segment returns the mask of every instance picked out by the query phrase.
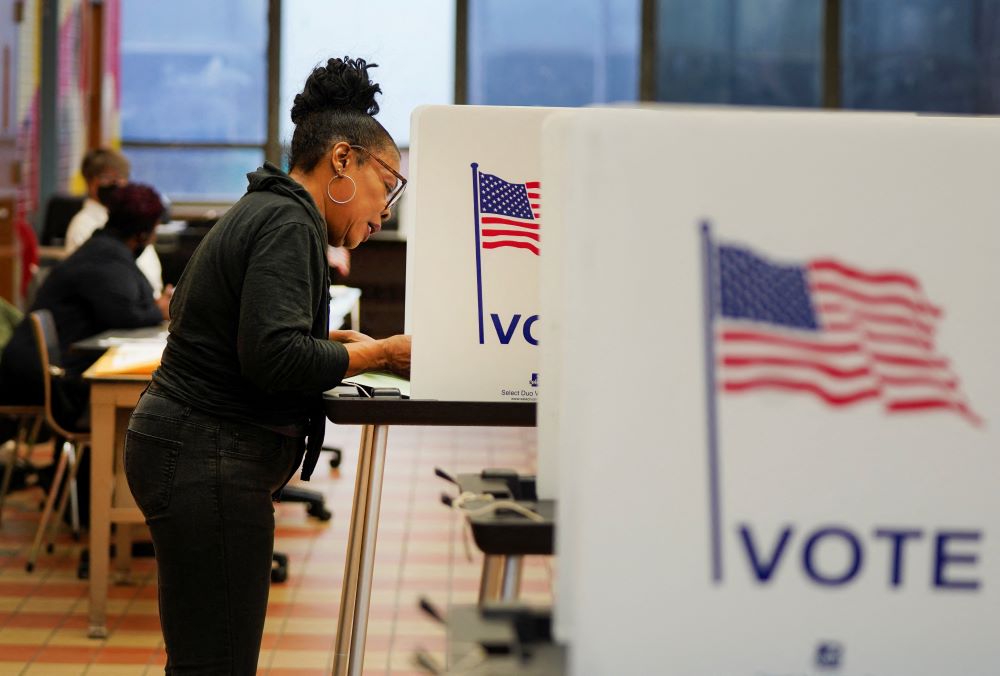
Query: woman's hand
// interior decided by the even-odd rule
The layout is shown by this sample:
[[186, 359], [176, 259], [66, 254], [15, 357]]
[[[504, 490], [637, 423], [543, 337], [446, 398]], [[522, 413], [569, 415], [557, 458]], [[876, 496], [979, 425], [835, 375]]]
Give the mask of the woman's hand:
[[402, 377], [409, 378], [410, 372], [412, 338], [408, 335], [397, 335], [384, 339], [387, 363], [386, 369]]
[[348, 330], [331, 330], [329, 333], [329, 338], [330, 340], [346, 344], [351, 343], [375, 341], [375, 339], [365, 334], [356, 331]]
[[407, 335], [396, 335], [385, 339], [377, 340], [369, 339], [344, 343], [349, 355], [349, 364], [345, 376], [349, 377], [366, 371], [379, 370], [387, 370], [400, 376], [408, 378], [410, 373], [411, 337]]

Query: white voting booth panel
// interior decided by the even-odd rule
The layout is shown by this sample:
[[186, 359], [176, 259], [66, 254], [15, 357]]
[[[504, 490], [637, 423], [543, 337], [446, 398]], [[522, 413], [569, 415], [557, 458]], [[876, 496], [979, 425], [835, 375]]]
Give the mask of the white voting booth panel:
[[[577, 163], [585, 160], [585, 149], [569, 141], [570, 120], [589, 111], [564, 111], [549, 116], [543, 125], [542, 142], [542, 177], [552, 209], [548, 210], [543, 241], [545, 247], [539, 274], [539, 293], [541, 312], [546, 318], [542, 324], [539, 351], [539, 371], [552, 386], [547, 396], [540, 396], [538, 402], [538, 416], [537, 494], [540, 499], [555, 499], [559, 493], [559, 468], [561, 456], [567, 456], [563, 462], [571, 463], [574, 428], [562, 414], [568, 388], [567, 377], [595, 378], [591, 382], [599, 382], [603, 366], [599, 359], [587, 364], [577, 364], [573, 374], [563, 374], [566, 351], [560, 348], [563, 338], [563, 318], [567, 304], [586, 303], [588, 299], [567, 290], [567, 279], [570, 275], [566, 264], [578, 262], [565, 260], [562, 241], [571, 229], [566, 221], [564, 205], [573, 200], [572, 191], [580, 187], [563, 177], [572, 176]], [[590, 306], [595, 321], [591, 330], [596, 330], [616, 314], [614, 308], [597, 308]]]
[[[596, 161], [575, 163], [557, 193], [564, 227], [565, 305], [559, 330], [564, 352], [558, 387], [574, 446], [571, 487], [572, 513], [560, 512], [558, 617], [568, 611], [572, 674], [747, 674], [987, 675], [1000, 671], [1000, 643], [994, 638], [1000, 617], [1000, 457], [1000, 308], [992, 299], [1000, 247], [1000, 208], [994, 181], [1000, 170], [1000, 125], [996, 121], [840, 115], [601, 111], [552, 124]], [[615, 306], [627, 331], [593, 331], [593, 307]], [[605, 355], [606, 371], [597, 388], [588, 372], [597, 356]]]
[[538, 285], [538, 268], [542, 234], [546, 226], [545, 193], [541, 180], [541, 125], [555, 109], [463, 106], [424, 106], [414, 111], [411, 123], [410, 179], [413, 185], [407, 208], [412, 228], [407, 257], [407, 332], [414, 336], [411, 372], [412, 397], [475, 401], [535, 401], [538, 390], [537, 346], [540, 333]]

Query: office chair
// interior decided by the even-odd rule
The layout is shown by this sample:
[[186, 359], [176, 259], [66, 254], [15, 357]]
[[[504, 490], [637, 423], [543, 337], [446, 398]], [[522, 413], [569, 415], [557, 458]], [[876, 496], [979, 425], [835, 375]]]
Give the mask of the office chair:
[[[307, 514], [323, 522], [330, 520], [334, 514], [325, 507], [325, 495], [319, 491], [301, 486], [289, 484], [284, 487], [281, 492], [281, 502], [286, 503], [299, 502], [307, 504]], [[274, 551], [272, 557], [271, 581], [275, 583], [284, 583], [288, 577], [288, 555], [282, 552]]]
[[[60, 450], [58, 464], [26, 565], [26, 571], [31, 572], [34, 568], [40, 548], [55, 510], [55, 517], [46, 547], [48, 552], [52, 552], [55, 533], [69, 503], [71, 507], [72, 532], [77, 540], [80, 535], [80, 525], [76, 478], [79, 465], [85, 451], [91, 440], [90, 433], [66, 429], [55, 419], [53, 405], [53, 387], [55, 382], [65, 376], [54, 319], [49, 310], [39, 310], [29, 314], [41, 364], [44, 392], [44, 420], [52, 430], [57, 440], [56, 445]], [[65, 475], [65, 486], [61, 486]]]
[[[334, 514], [325, 506], [325, 497], [322, 492], [299, 485], [288, 484], [282, 489], [281, 502], [299, 502], [307, 504], [307, 514], [323, 522], [329, 521]], [[275, 583], [281, 583], [286, 581], [288, 576], [288, 556], [282, 552], [274, 551], [272, 559], [271, 581]], [[333, 451], [334, 455], [330, 462], [332, 467], [336, 468], [340, 465], [341, 453], [339, 449], [329, 446], [324, 446], [322, 450]]]
[[[0, 518], [2, 518], [3, 503], [9, 490], [15, 468], [22, 459], [19, 454], [22, 448], [27, 448], [23, 461], [29, 461], [40, 432], [45, 410], [42, 405], [14, 405], [0, 405], [0, 416], [9, 420], [14, 424], [14, 434], [13, 438], [15, 445], [11, 459], [5, 466], [2, 481], [0, 481]], [[23, 319], [21, 311], [0, 297], [0, 351], [4, 348], [9, 341], [14, 331]], [[10, 429], [4, 429], [5, 433]]]
[[60, 194], [55, 194], [50, 197], [46, 205], [45, 215], [40, 243], [43, 246], [59, 246], [64, 244], [68, 226], [73, 217], [82, 209], [85, 197]]

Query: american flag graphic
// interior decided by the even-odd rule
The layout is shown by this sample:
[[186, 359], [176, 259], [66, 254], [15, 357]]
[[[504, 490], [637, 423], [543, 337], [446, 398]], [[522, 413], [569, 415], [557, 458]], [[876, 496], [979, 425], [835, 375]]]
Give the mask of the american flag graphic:
[[477, 169], [476, 189], [478, 200], [476, 227], [478, 245], [487, 250], [508, 247], [523, 249], [539, 256], [541, 191], [539, 182], [512, 183]]
[[729, 393], [773, 390], [806, 394], [836, 408], [877, 401], [888, 414], [938, 410], [954, 412], [974, 424], [981, 423], [964, 395], [950, 361], [935, 348], [935, 336], [944, 311], [928, 300], [917, 277], [904, 272], [868, 271], [831, 258], [821, 258], [797, 264], [776, 263], [745, 247], [714, 244], [714, 329], [718, 390]]

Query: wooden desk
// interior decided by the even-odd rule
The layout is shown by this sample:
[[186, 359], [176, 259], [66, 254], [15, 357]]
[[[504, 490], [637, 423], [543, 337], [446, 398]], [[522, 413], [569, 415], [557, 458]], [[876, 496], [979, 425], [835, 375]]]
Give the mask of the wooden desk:
[[129, 417], [150, 380], [148, 375], [97, 376], [93, 374], [115, 353], [113, 347], [83, 375], [91, 383], [91, 487], [89, 565], [89, 584], [90, 596], [88, 637], [93, 638], [106, 638], [107, 598], [109, 578], [109, 551], [111, 524], [119, 524], [116, 552], [119, 571], [126, 573], [129, 567], [130, 544], [129, 525], [144, 523], [144, 519], [133, 499], [125, 479], [122, 453]]
[[532, 403], [508, 402], [458, 402], [402, 399], [397, 397], [377, 398], [342, 398], [338, 393], [349, 392], [353, 388], [337, 388], [325, 395], [325, 411], [328, 419], [337, 424], [363, 424], [339, 615], [333, 673], [337, 676], [362, 674], [369, 612], [388, 429], [390, 425], [455, 426], [511, 426], [530, 427], [536, 425], [536, 405]]

